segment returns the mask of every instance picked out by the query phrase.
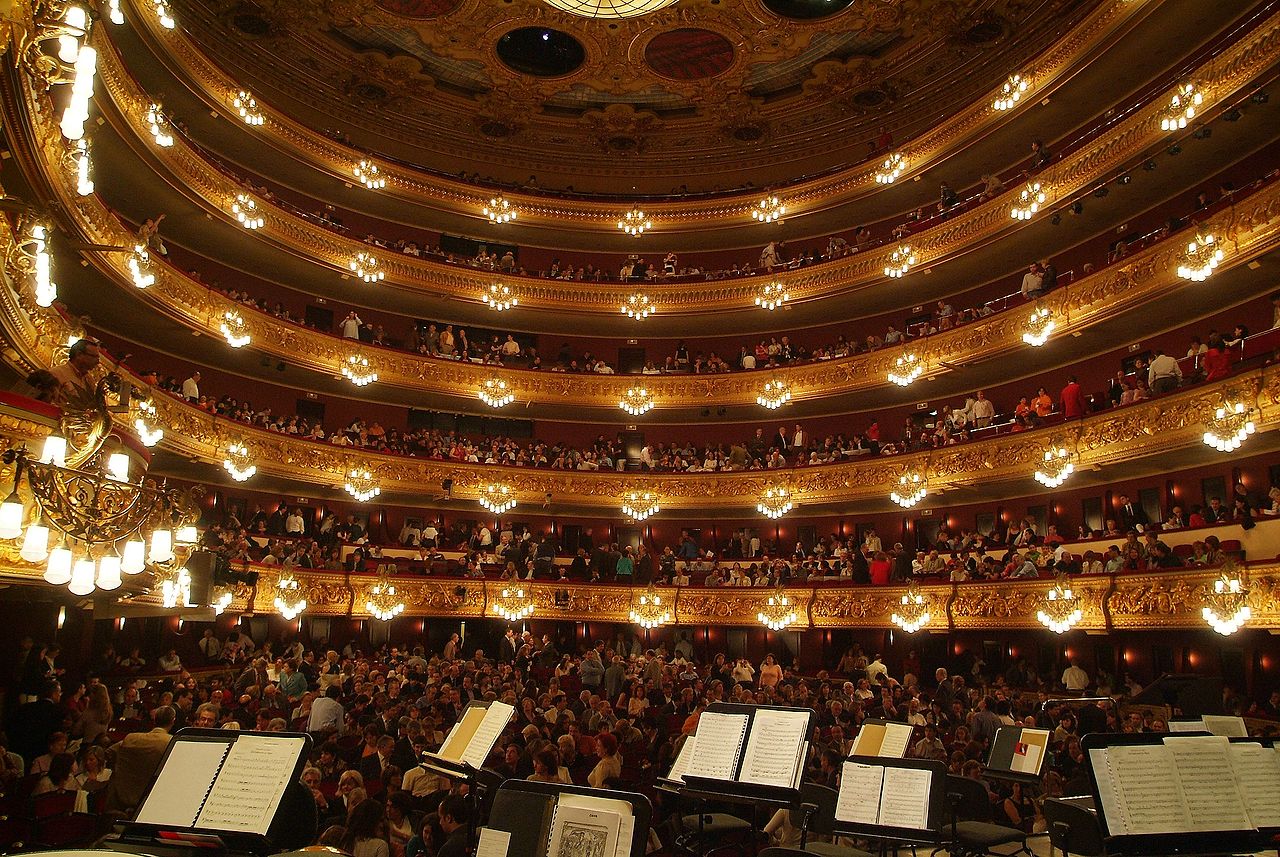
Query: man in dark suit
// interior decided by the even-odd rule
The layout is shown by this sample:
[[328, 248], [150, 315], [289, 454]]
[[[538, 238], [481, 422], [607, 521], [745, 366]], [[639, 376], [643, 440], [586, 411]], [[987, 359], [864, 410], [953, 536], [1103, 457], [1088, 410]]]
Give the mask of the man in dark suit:
[[55, 680], [47, 678], [41, 686], [39, 696], [36, 700], [22, 704], [16, 709], [10, 731], [13, 750], [23, 757], [28, 769], [34, 759], [47, 751], [50, 737], [53, 732], [63, 730], [63, 715], [60, 703], [61, 697], [61, 685]]
[[1132, 503], [1127, 495], [1121, 494], [1119, 498], [1119, 513], [1121, 529], [1125, 531], [1141, 527], [1145, 528], [1149, 524], [1149, 520], [1139, 504]]
[[498, 658], [502, 661], [514, 661], [516, 657], [520, 644], [513, 629], [508, 628], [499, 648], [500, 653]]
[[359, 766], [359, 770], [365, 782], [369, 782], [381, 779], [384, 768], [391, 763], [391, 758], [395, 750], [395, 739], [389, 735], [384, 735], [378, 739], [376, 746], [376, 752], [362, 758]]
[[1209, 505], [1201, 512], [1206, 524], [1215, 524], [1227, 522], [1231, 520], [1231, 515], [1229, 510], [1223, 506], [1221, 501], [1218, 497], [1214, 497], [1209, 500]]
[[439, 826], [447, 837], [436, 853], [437, 857], [466, 857], [468, 850], [467, 836], [470, 807], [465, 797], [450, 794], [440, 802], [438, 814]]

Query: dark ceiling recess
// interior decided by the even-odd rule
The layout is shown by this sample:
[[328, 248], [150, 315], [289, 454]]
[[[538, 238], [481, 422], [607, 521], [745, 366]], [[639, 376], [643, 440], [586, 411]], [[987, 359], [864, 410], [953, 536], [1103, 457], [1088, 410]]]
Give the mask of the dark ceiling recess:
[[764, 5], [769, 9], [780, 16], [793, 19], [804, 20], [818, 19], [832, 15], [851, 6], [854, 0], [764, 0]]
[[377, 0], [377, 5], [390, 12], [409, 18], [430, 19], [452, 12], [459, 4], [461, 0]]
[[728, 39], [718, 33], [699, 28], [682, 28], [660, 34], [652, 39], [645, 49], [646, 62], [655, 72], [666, 77], [679, 80], [695, 80], [713, 77], [726, 71], [733, 64], [734, 48]]
[[517, 72], [540, 77], [560, 77], [570, 73], [583, 64], [585, 57], [584, 47], [569, 34], [554, 29], [539, 27], [526, 27], [510, 31], [500, 38], [497, 45], [497, 53], [506, 65]]

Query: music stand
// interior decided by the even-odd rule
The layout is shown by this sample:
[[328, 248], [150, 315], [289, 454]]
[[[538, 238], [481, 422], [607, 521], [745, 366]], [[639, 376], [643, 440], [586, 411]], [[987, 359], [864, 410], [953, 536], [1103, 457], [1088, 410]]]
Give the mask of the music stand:
[[838, 834], [875, 839], [882, 843], [893, 842], [912, 845], [923, 845], [936, 844], [943, 840], [942, 830], [947, 811], [946, 765], [942, 761], [921, 759], [899, 759], [891, 757], [855, 756], [844, 763], [889, 769], [907, 769], [927, 771], [929, 775], [929, 793], [925, 813], [925, 827], [908, 828], [875, 823], [858, 822], [841, 820], [837, 815], [834, 821], [834, 828]]
[[631, 805], [634, 821], [630, 851], [627, 857], [645, 857], [652, 817], [652, 805], [645, 795], [635, 792], [593, 788], [571, 785], [508, 779], [498, 787], [493, 811], [486, 827], [512, 834], [507, 857], [544, 857], [550, 843], [542, 836], [549, 831], [553, 810], [561, 795], [570, 795], [623, 801]]
[[1036, 785], [1041, 782], [1049, 748], [1051, 734], [1049, 730], [1015, 726], [998, 727], [983, 774], [987, 778], [1021, 783], [1025, 785]]

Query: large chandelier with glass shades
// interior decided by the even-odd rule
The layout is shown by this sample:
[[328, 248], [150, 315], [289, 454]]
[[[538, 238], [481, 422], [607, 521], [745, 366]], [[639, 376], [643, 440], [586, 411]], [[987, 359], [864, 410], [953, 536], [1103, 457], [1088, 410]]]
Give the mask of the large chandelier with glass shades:
[[494, 614], [508, 622], [516, 622], [525, 619], [534, 612], [534, 603], [532, 597], [521, 587], [509, 587], [501, 590], [499, 596], [495, 598], [492, 606]]
[[764, 309], [772, 311], [786, 303], [790, 298], [789, 288], [783, 283], [776, 281], [772, 281], [761, 286], [755, 298], [755, 304]]
[[774, 521], [784, 516], [794, 508], [794, 504], [791, 493], [787, 488], [780, 486], [773, 486], [766, 489], [762, 495], [757, 505], [757, 511]]
[[276, 586], [275, 607], [286, 621], [291, 621], [296, 618], [307, 608], [308, 604], [298, 580], [292, 573], [286, 572], [279, 577]]
[[379, 495], [381, 491], [379, 484], [370, 469], [364, 466], [357, 466], [348, 471], [344, 485], [344, 490], [359, 502], [365, 502]]
[[901, 174], [905, 168], [906, 163], [903, 155], [898, 152], [893, 152], [888, 156], [875, 176], [876, 182], [882, 184], [892, 184]]
[[656, 311], [656, 306], [647, 294], [635, 293], [628, 296], [621, 307], [621, 312], [634, 319], [643, 320]]
[[634, 237], [639, 237], [646, 231], [652, 228], [652, 221], [642, 210], [632, 209], [627, 211], [617, 223], [618, 229]]
[[385, 278], [385, 272], [378, 257], [371, 253], [360, 251], [348, 263], [349, 270], [358, 278], [367, 283], [379, 282]]
[[257, 203], [249, 194], [239, 193], [235, 197], [231, 204], [231, 212], [239, 223], [246, 229], [252, 231], [262, 228], [265, 224], [265, 220], [258, 211]]
[[224, 468], [237, 483], [246, 481], [256, 474], [257, 469], [253, 461], [247, 445], [241, 441], [234, 441], [229, 443], [223, 461]]
[[1061, 574], [1046, 594], [1037, 615], [1040, 622], [1053, 632], [1063, 634], [1079, 623], [1083, 616], [1078, 597], [1073, 592], [1068, 579]]
[[481, 382], [478, 389], [478, 398], [487, 405], [495, 409], [504, 407], [514, 401], [514, 396], [505, 380], [497, 377], [490, 377]]
[[478, 500], [479, 505], [495, 515], [501, 515], [509, 511], [517, 505], [516, 492], [512, 487], [504, 483], [490, 483], [482, 486]]
[[913, 582], [900, 599], [899, 605], [891, 616], [891, 621], [905, 632], [912, 635], [929, 624], [931, 617], [926, 599]]
[[1036, 347], [1041, 347], [1046, 343], [1056, 328], [1056, 324], [1052, 311], [1042, 306], [1034, 309], [1024, 325], [1024, 331], [1022, 336], [1024, 343]]
[[902, 474], [899, 479], [899, 488], [891, 493], [890, 499], [896, 504], [903, 508], [912, 508], [927, 496], [927, 481], [918, 473]]
[[483, 213], [491, 223], [500, 224], [505, 224], [517, 218], [517, 211], [506, 197], [499, 196], [489, 200], [483, 208]]
[[1199, 232], [1187, 245], [1179, 260], [1179, 266], [1177, 270], [1179, 277], [1196, 282], [1203, 282], [1208, 278], [1223, 260], [1225, 254], [1213, 233]]
[[1162, 131], [1170, 132], [1185, 129], [1188, 122], [1196, 116], [1198, 107], [1203, 103], [1203, 93], [1195, 82], [1187, 82], [1178, 86], [1168, 102], [1161, 112], [1160, 126]]
[[633, 416], [639, 416], [645, 414], [655, 406], [655, 401], [647, 389], [643, 387], [631, 387], [624, 392], [619, 401], [619, 407], [627, 413]]
[[145, 289], [154, 284], [156, 280], [155, 274], [148, 249], [145, 244], [136, 244], [130, 253], [127, 265], [132, 280], [135, 286], [140, 289]]
[[159, 424], [157, 411], [153, 402], [148, 398], [135, 399], [132, 405], [134, 416], [134, 428], [141, 442], [148, 448], [155, 446], [164, 436], [163, 428]]
[[519, 299], [507, 285], [499, 283], [492, 283], [487, 288], [483, 296], [483, 301], [492, 309], [499, 312], [505, 311], [518, 305]]
[[797, 616], [793, 600], [785, 594], [780, 583], [761, 607], [757, 615], [758, 621], [768, 629], [777, 632], [785, 629], [796, 621]]
[[402, 598], [398, 595], [395, 585], [391, 582], [389, 574], [385, 570], [380, 572], [376, 583], [370, 587], [365, 605], [367, 611], [376, 619], [380, 621], [389, 621], [404, 611], [405, 605]]
[[223, 313], [220, 325], [220, 330], [226, 341], [233, 348], [240, 348], [250, 343], [251, 339], [245, 319], [237, 310], [229, 309]]
[[757, 397], [757, 404], [770, 410], [775, 410], [781, 407], [792, 399], [792, 392], [789, 384], [784, 379], [772, 379], [765, 382], [760, 393]]
[[353, 175], [362, 185], [371, 190], [377, 190], [385, 187], [386, 181], [376, 163], [368, 159], [362, 159], [351, 168]]
[[643, 521], [656, 514], [660, 511], [660, 504], [658, 495], [650, 491], [633, 490], [625, 493], [621, 505], [621, 511], [629, 518], [638, 522]]
[[922, 374], [924, 364], [921, 356], [910, 350], [895, 359], [894, 367], [888, 372], [888, 381], [904, 388], [912, 383]]
[[1044, 452], [1042, 463], [1034, 473], [1034, 479], [1049, 489], [1056, 488], [1062, 485], [1071, 475], [1075, 469], [1072, 454], [1066, 449], [1061, 447], [1051, 448]]
[[895, 279], [903, 277], [917, 261], [917, 257], [911, 247], [905, 244], [900, 244], [891, 253], [889, 262], [884, 269], [885, 276]]
[[779, 222], [786, 213], [786, 205], [775, 195], [770, 195], [762, 199], [753, 205], [751, 215], [754, 220], [760, 223], [768, 223]]
[[672, 620], [670, 609], [663, 601], [651, 582], [645, 591], [639, 596], [636, 604], [631, 609], [629, 614], [632, 622], [642, 628], [647, 630], [669, 624]]
[[378, 374], [375, 367], [367, 356], [353, 352], [344, 359], [341, 369], [341, 374], [358, 387], [363, 387], [378, 380]]
[[1235, 452], [1247, 438], [1256, 431], [1256, 426], [1252, 418], [1252, 409], [1246, 407], [1243, 402], [1227, 403], [1217, 409], [1207, 422], [1203, 440], [1205, 444], [1222, 452]]
[[1019, 194], [1018, 200], [1011, 208], [1011, 217], [1016, 220], [1025, 221], [1031, 219], [1040, 209], [1046, 200], [1046, 195], [1039, 181], [1028, 180]]
[[993, 109], [1000, 111], [1007, 111], [1017, 105], [1022, 95], [1029, 87], [1029, 82], [1020, 74], [1015, 73], [1010, 75], [1003, 85], [1000, 93], [993, 102]]
[[1249, 590], [1239, 574], [1234, 562], [1229, 560], [1223, 568], [1219, 577], [1204, 595], [1203, 618], [1218, 633], [1228, 637], [1248, 622], [1251, 617], [1251, 609], [1247, 602]]

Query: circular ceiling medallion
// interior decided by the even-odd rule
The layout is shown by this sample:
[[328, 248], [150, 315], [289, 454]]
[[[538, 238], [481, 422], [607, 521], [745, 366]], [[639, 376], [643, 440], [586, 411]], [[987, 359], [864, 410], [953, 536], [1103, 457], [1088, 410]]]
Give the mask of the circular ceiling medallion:
[[634, 17], [654, 12], [672, 5], [678, 0], [544, 0], [547, 4], [559, 10], [584, 17], [612, 19]]
[[648, 65], [655, 72], [668, 78], [679, 80], [695, 80], [713, 77], [726, 71], [733, 63], [734, 49], [730, 41], [718, 33], [703, 29], [683, 28], [659, 34], [645, 46], [645, 58]]
[[823, 18], [844, 10], [853, 4], [854, 0], [764, 0], [764, 4], [769, 10], [782, 17], [798, 20], [811, 20]]
[[585, 51], [581, 43], [572, 36], [561, 31], [542, 27], [523, 27], [508, 32], [499, 39], [496, 48], [498, 56], [510, 68], [519, 73], [540, 77], [562, 77], [579, 68], [585, 60]]
[[403, 17], [423, 19], [430, 19], [450, 13], [460, 4], [461, 0], [376, 0], [378, 6], [387, 11]]

